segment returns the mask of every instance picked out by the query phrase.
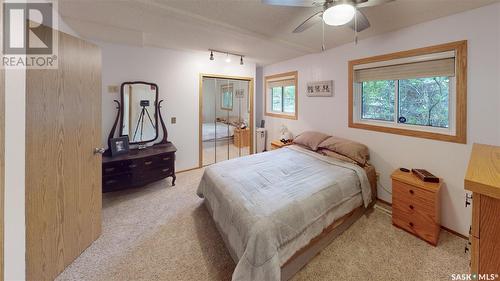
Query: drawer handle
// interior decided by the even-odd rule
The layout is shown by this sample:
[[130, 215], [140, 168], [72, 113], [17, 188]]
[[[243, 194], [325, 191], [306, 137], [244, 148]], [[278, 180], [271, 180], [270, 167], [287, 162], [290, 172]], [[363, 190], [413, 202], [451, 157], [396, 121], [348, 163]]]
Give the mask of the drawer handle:
[[410, 189], [409, 192], [409, 193], [413, 195], [414, 193], [414, 191]]
[[132, 168], [138, 167], [137, 166], [137, 164], [132, 164], [127, 167]]
[[106, 167], [105, 172], [111, 172], [115, 170], [115, 168], [113, 167], [111, 168], [107, 168]]
[[409, 205], [409, 208], [412, 210], [414, 210], [414, 206], [413, 205]]
[[413, 228], [414, 226], [415, 225], [411, 222], [410, 221], [409, 226]]
[[167, 157], [163, 158], [163, 161], [167, 161], [170, 160], [170, 157]]
[[107, 180], [105, 184], [111, 184], [117, 182], [117, 180], [108, 180], [108, 182]]
[[166, 172], [170, 170], [169, 168], [165, 168], [167, 169], [162, 169], [163, 172]]
[[146, 165], [148, 165], [152, 164], [152, 161], [148, 161], [143, 163]]

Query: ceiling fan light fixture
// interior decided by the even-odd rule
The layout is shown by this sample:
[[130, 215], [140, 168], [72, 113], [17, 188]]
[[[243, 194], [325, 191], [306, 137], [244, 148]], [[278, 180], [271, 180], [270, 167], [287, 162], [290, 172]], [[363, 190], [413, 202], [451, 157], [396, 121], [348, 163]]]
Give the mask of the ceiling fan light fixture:
[[323, 21], [328, 25], [336, 26], [340, 26], [349, 23], [353, 18], [355, 14], [356, 10], [352, 5], [348, 4], [339, 4], [330, 7], [324, 11], [323, 16]]

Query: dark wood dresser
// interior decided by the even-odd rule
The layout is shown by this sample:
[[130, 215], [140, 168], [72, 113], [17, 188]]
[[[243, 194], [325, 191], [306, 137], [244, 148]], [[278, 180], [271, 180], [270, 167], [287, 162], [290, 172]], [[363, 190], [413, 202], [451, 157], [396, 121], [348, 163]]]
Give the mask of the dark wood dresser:
[[102, 184], [103, 192], [115, 191], [123, 189], [143, 186], [148, 184], [168, 177], [172, 177], [172, 186], [175, 186], [175, 153], [177, 149], [171, 142], [164, 144], [157, 144], [144, 149], [132, 149], [128, 154], [115, 156], [116, 157], [103, 156], [102, 161]]

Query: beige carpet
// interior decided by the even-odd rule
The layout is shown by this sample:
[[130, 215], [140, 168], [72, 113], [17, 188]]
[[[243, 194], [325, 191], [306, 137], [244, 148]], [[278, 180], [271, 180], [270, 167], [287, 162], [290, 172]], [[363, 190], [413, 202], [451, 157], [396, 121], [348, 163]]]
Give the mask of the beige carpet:
[[230, 140], [229, 143], [226, 141], [216, 142], [218, 143], [212, 142], [203, 142], [202, 145], [203, 149], [202, 150], [202, 156], [203, 166], [209, 165], [218, 162], [239, 157], [249, 155], [249, 147], [238, 147], [234, 145], [233, 140]]
[[[176, 187], [170, 187], [169, 181], [161, 181], [146, 188], [105, 194], [103, 201], [103, 235], [59, 276], [57, 280], [104, 280], [108, 281], [143, 280], [230, 280], [234, 265], [210, 216], [195, 193], [196, 188], [203, 171], [196, 170], [178, 174]], [[364, 216], [316, 257], [300, 272], [295, 276], [293, 280], [450, 280], [451, 273], [465, 273], [469, 270], [467, 258], [463, 251], [466, 241], [443, 231], [438, 247], [434, 247], [392, 226], [390, 216], [379, 210], [375, 210], [368, 216]]]

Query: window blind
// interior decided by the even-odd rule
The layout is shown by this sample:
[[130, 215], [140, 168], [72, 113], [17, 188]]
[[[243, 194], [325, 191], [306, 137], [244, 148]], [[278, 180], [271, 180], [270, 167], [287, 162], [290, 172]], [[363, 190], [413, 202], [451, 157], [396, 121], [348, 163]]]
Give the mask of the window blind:
[[358, 69], [354, 71], [354, 82], [358, 82], [378, 80], [394, 80], [418, 78], [444, 76], [450, 77], [455, 76], [455, 59], [454, 57], [448, 58], [424, 61], [399, 64], [386, 66]]
[[293, 79], [284, 79], [286, 80], [273, 81], [269, 81], [268, 84], [268, 88], [280, 87], [293, 86], [295, 85], [295, 80]]

